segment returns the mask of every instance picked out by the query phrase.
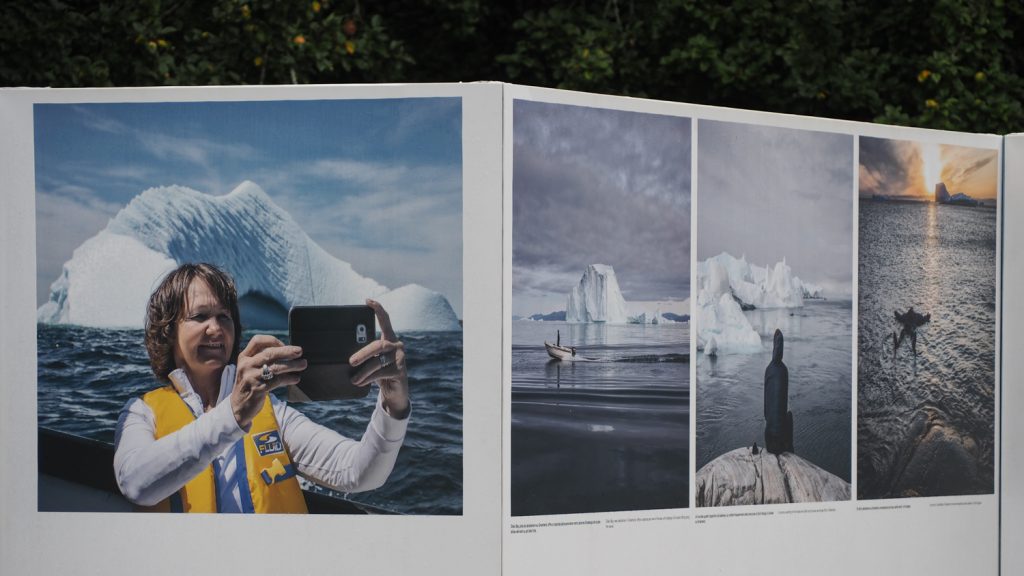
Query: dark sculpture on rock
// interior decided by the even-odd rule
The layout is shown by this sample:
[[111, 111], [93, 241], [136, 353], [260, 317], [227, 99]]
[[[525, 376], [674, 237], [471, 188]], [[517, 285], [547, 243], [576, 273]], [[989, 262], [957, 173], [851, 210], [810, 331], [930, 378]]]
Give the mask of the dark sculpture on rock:
[[764, 380], [764, 416], [766, 421], [764, 434], [765, 448], [768, 452], [775, 454], [793, 451], [793, 419], [792, 412], [788, 410], [788, 369], [782, 360], [784, 343], [782, 331], [777, 329], [774, 334], [774, 343], [772, 360], [766, 369]]

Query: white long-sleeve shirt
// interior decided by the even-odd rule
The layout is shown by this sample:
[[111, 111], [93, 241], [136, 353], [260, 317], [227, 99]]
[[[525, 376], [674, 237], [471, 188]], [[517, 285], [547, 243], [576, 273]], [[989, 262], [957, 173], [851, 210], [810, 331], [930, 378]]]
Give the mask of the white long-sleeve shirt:
[[[220, 474], [217, 484], [223, 492], [217, 495], [223, 511], [241, 511], [240, 490], [248, 487], [243, 467], [235, 460], [234, 444], [247, 433], [239, 427], [233, 415], [230, 399], [235, 377], [235, 365], [229, 365], [223, 371], [218, 402], [209, 412], [205, 412], [201, 398], [192, 388], [183, 371], [174, 371], [172, 382], [197, 420], [158, 440], [155, 437], [155, 417], [149, 406], [139, 398], [130, 399], [120, 413], [115, 436], [114, 470], [119, 488], [131, 502], [144, 506], [154, 505], [176, 492], [206, 467], [217, 461], [215, 468]], [[390, 474], [405, 436], [408, 418], [400, 420], [391, 417], [382, 407], [380, 395], [363, 437], [359, 441], [350, 439], [312, 421], [300, 412], [271, 395], [271, 402], [286, 449], [298, 473], [309, 480], [343, 492], [356, 492], [374, 489], [382, 485]]]

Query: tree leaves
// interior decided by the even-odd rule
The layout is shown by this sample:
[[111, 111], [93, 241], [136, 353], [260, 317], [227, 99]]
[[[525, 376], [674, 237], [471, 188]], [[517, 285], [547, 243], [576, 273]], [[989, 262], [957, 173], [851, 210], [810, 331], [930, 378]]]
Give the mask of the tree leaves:
[[1004, 132], [1024, 130], [1022, 67], [1024, 63], [1024, 2], [836, 0], [773, 1], [739, 0], [726, 5], [689, 0], [604, 0], [485, 2], [478, 0], [425, 0], [415, 3], [385, 0], [364, 4], [356, 0], [111, 0], [100, 2], [7, 0], [0, 9], [0, 85], [91, 86], [462, 81], [503, 80], [534, 85], [801, 114], [972, 131]]

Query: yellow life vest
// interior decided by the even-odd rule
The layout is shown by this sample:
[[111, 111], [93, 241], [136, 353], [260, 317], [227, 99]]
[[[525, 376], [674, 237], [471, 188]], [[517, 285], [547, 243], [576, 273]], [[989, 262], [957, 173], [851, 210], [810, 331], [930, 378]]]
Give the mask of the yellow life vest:
[[[295, 469], [285, 449], [271, 403], [268, 397], [253, 421], [249, 432], [236, 443], [235, 450], [244, 450], [244, 458], [238, 459], [240, 465], [244, 464], [249, 490], [239, 487], [243, 512], [269, 513], [308, 513], [304, 497], [295, 475]], [[173, 495], [152, 507], [142, 507], [142, 511], [169, 512], [219, 512], [220, 508], [217, 497], [219, 476], [212, 463]], [[156, 423], [155, 438], [159, 439], [176, 431], [195, 420], [195, 416], [173, 386], [168, 385], [145, 394], [142, 399], [153, 411]]]

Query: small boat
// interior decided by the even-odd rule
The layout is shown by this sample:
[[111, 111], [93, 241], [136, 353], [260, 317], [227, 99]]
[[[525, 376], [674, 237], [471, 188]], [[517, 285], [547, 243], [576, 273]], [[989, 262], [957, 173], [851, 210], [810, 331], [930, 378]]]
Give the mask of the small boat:
[[576, 359], [576, 353], [574, 348], [552, 344], [546, 341], [545, 342], [545, 347], [550, 357], [557, 360], [571, 361]]

